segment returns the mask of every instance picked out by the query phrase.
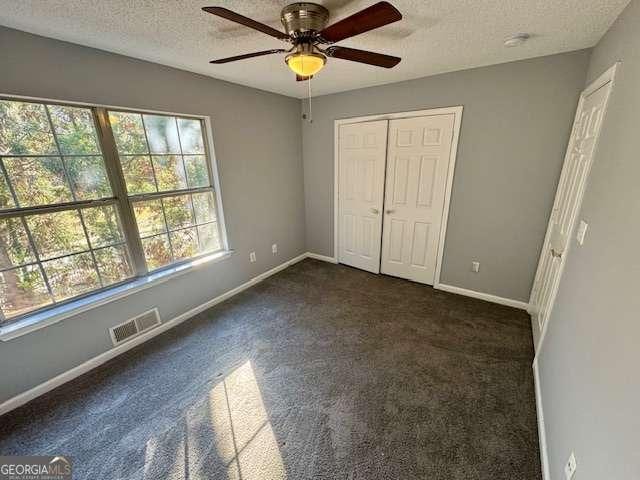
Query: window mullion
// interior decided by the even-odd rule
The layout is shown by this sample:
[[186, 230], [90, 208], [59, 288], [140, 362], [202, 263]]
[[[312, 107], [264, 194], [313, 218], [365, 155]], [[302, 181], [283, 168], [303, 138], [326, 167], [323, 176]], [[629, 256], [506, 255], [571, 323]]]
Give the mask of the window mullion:
[[73, 210], [77, 208], [82, 209], [111, 205], [117, 203], [117, 198], [104, 198], [106, 199], [94, 200], [81, 200], [74, 202], [66, 202], [57, 204], [39, 205], [31, 207], [13, 208], [0, 211], [0, 218], [10, 218], [23, 216], [27, 216], [44, 213], [51, 213], [61, 211]]
[[132, 259], [134, 269], [137, 276], [146, 275], [147, 269], [142, 244], [136, 222], [132, 205], [128, 198], [126, 186], [115, 141], [106, 109], [98, 107], [93, 110], [97, 120], [97, 128], [99, 140], [101, 144], [108, 176], [110, 183], [118, 204], [126, 242]]
[[44, 107], [51, 131], [59, 156], [61, 160], [65, 177], [69, 186], [73, 201], [76, 202], [77, 200], [76, 194], [66, 165], [66, 161], [61, 148], [55, 128], [53, 124], [51, 114], [49, 109], [49, 105], [44, 104]]
[[20, 219], [26, 234], [35, 258], [38, 267], [43, 277], [44, 282], [50, 297], [53, 303], [57, 303], [47, 274], [45, 270], [34, 240], [31, 232], [24, 216], [23, 215]]
[[17, 195], [14, 188], [12, 183], [9, 178], [8, 174], [5, 167], [3, 158], [0, 158], [0, 165], [1, 173], [4, 177], [9, 190], [14, 202], [15, 208], [19, 210], [20, 206]]
[[175, 255], [173, 249], [170, 232], [169, 228], [166, 214], [164, 206], [164, 202], [162, 198], [160, 200], [162, 212], [166, 230], [167, 238], [169, 245], [172, 261], [172, 262], [175, 261]]
[[160, 198], [170, 197], [190, 194], [194, 194], [208, 192], [214, 192], [214, 187], [197, 187], [199, 188], [188, 189], [174, 190], [170, 190], [158, 192], [154, 192], [141, 194], [134, 194], [129, 197], [130, 201], [134, 203], [140, 201], [150, 200], [154, 200]]
[[195, 230], [198, 244], [198, 246], [199, 250], [202, 246], [200, 239], [200, 234], [198, 228], [198, 221], [196, 217], [195, 206], [194, 208], [193, 200], [193, 196], [194, 195], [190, 194], [189, 199], [191, 207], [191, 212], [193, 216], [193, 226]]
[[91, 243], [90, 236], [84, 220], [84, 217], [80, 209], [77, 210], [77, 212], [80, 218], [81, 225], [84, 233], [91, 256], [93, 261], [94, 269], [96, 273], [101, 287], [104, 287], [104, 282], [103, 284], [102, 276], [99, 270], [96, 258], [93, 247]]
[[192, 187], [191, 186], [187, 175], [185, 159], [184, 158], [184, 152], [182, 147], [182, 143], [179, 130], [180, 130], [178, 124], [177, 117], [174, 117], [173, 119], [176, 127], [176, 131], [180, 150], [180, 157], [183, 173], [184, 171], [184, 176], [185, 182], [188, 188]]
[[148, 155], [154, 179], [154, 184], [157, 192], [160, 191], [157, 176], [155, 172], [155, 167], [148, 138], [146, 125], [144, 119], [144, 115], [140, 114], [140, 118], [142, 123], [143, 131], [145, 138], [145, 142], [147, 147]]

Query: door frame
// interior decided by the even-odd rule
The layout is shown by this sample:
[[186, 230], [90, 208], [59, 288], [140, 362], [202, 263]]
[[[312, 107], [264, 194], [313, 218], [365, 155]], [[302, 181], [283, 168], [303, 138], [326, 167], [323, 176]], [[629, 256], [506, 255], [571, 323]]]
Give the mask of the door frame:
[[[558, 273], [558, 280], [555, 284], [551, 294], [549, 314], [547, 319], [541, 327], [539, 323], [539, 318], [535, 318], [535, 326], [538, 330], [538, 340], [535, 346], [536, 353], [534, 363], [537, 358], [537, 354], [543, 343], [555, 304], [557, 295], [573, 242], [577, 218], [582, 208], [582, 204], [598, 149], [607, 112], [614, 90], [616, 74], [621, 62], [616, 62], [592, 82], [581, 92], [577, 106], [565, 155], [563, 161], [562, 170], [572, 151], [575, 139], [574, 132], [577, 122], [577, 113], [581, 111], [585, 98], [609, 83], [611, 89], [603, 108], [600, 130], [593, 149], [591, 161], [582, 184], [578, 187], [579, 191], [576, 211], [570, 229], [569, 239]], [[541, 273], [540, 269], [544, 259], [545, 249], [550, 241], [551, 231], [550, 225], [551, 217], [550, 213], [546, 231], [542, 246], [535, 276], [530, 295], [528, 312], [533, 318], [536, 313], [533, 308], [533, 295]], [[555, 194], [557, 197], [557, 190], [560, 186], [561, 176], [558, 181]], [[555, 199], [551, 209], [555, 208]]]
[[[446, 179], [445, 198], [439, 235], [435, 275], [433, 287], [437, 288], [440, 284], [440, 278], [446, 233], [449, 214], [452, 189], [462, 119], [463, 105], [446, 107], [412, 111], [378, 114], [356, 117], [343, 118], [334, 120], [334, 186], [333, 190], [334, 224], [333, 255], [331, 259], [334, 263], [338, 263], [339, 219], [339, 130], [342, 125], [382, 120], [388, 120], [450, 114], [454, 114], [454, 125]], [[385, 162], [385, 178], [386, 176], [386, 160]]]

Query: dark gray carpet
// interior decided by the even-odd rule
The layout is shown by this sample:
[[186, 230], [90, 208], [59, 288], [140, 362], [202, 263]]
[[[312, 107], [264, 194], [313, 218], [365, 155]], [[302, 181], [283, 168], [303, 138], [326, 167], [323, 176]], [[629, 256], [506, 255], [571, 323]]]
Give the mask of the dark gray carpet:
[[331, 479], [528, 480], [540, 478], [532, 371], [532, 345], [529, 319], [524, 312], [438, 291], [413, 283], [307, 259], [91, 372], [0, 418], [0, 454], [61, 454], [73, 457], [76, 479]]

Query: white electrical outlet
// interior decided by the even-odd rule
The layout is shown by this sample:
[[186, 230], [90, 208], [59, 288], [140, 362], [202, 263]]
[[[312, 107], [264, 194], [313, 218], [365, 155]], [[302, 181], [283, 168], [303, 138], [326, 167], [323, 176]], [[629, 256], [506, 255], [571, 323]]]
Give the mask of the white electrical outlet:
[[272, 246], [272, 252], [274, 255], [277, 254], [278, 250], [278, 248], [277, 244], [274, 243]]
[[472, 271], [476, 273], [480, 272], [479, 271], [480, 266], [480, 262], [474, 261], [472, 263]]
[[584, 242], [586, 233], [588, 228], [588, 224], [585, 221], [581, 220], [579, 226], [577, 230], [576, 237], [578, 244], [582, 246]]
[[249, 256], [250, 260], [251, 263], [256, 262], [256, 253], [254, 252], [250, 252]]
[[572, 451], [570, 455], [570, 456], [565, 466], [564, 470], [565, 476], [565, 480], [571, 480], [573, 477], [575, 473], [577, 466], [575, 455]]

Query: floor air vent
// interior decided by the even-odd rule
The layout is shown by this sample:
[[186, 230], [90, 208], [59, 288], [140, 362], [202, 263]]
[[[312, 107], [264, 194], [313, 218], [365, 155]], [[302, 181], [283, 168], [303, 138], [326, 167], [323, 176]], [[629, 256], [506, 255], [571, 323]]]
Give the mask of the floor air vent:
[[115, 326], [109, 329], [109, 332], [114, 346], [129, 340], [161, 324], [157, 308], [154, 308], [135, 317], [121, 324]]

